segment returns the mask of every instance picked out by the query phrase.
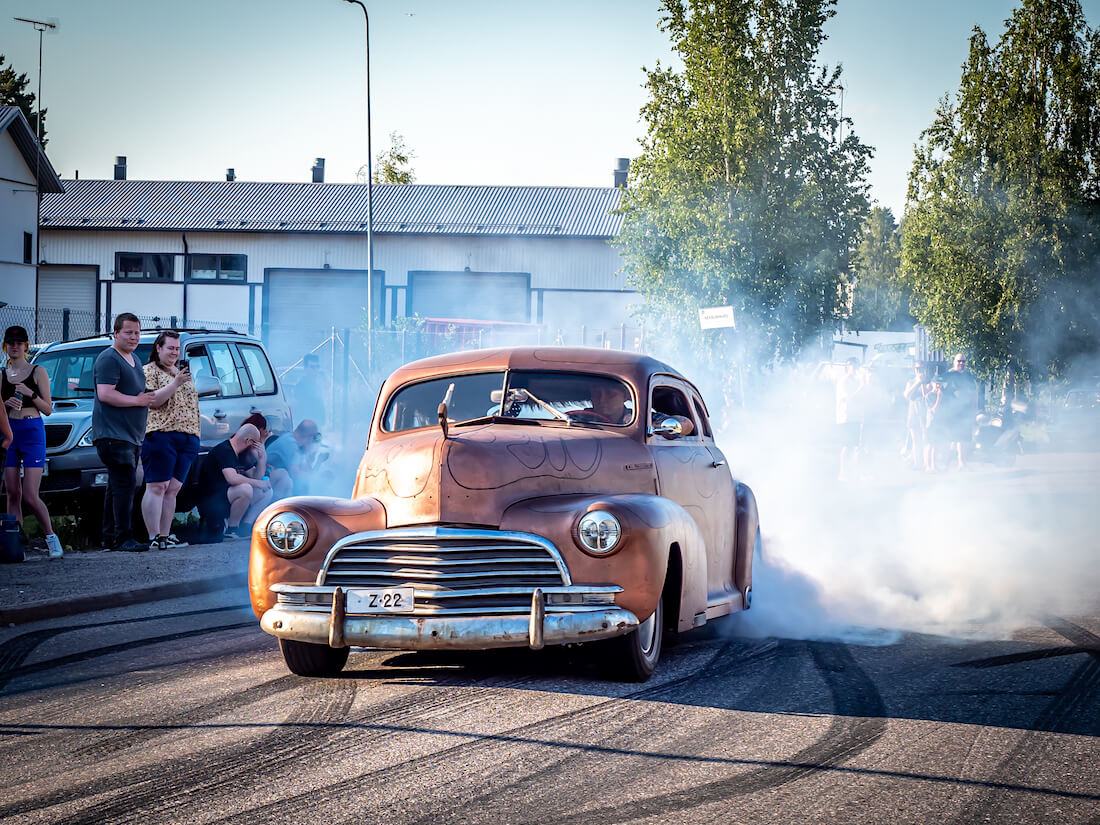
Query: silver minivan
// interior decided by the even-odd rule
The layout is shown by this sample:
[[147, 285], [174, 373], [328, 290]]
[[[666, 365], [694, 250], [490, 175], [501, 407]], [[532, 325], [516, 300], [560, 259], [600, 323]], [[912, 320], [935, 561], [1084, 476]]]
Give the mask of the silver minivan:
[[[93, 365], [98, 354], [112, 343], [111, 336], [101, 336], [44, 345], [34, 354], [34, 363], [44, 367], [49, 377], [54, 405], [53, 414], [45, 419], [47, 463], [40, 491], [52, 510], [85, 514], [98, 519], [102, 512], [102, 495], [108, 476], [92, 443], [91, 422], [94, 394]], [[232, 331], [180, 329], [182, 357], [187, 359], [200, 396], [201, 440], [200, 457], [178, 499], [178, 510], [185, 511], [195, 504], [193, 483], [202, 460], [211, 447], [230, 436], [250, 413], [263, 413], [273, 434], [292, 429], [291, 413], [280, 382], [271, 365], [260, 339]], [[143, 330], [135, 356], [143, 364], [147, 362], [155, 339], [161, 330]]]

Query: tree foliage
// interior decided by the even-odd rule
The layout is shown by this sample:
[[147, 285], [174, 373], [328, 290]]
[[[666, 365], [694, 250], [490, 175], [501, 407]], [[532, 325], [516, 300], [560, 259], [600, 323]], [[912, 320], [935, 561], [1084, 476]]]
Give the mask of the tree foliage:
[[913, 291], [913, 312], [944, 350], [969, 350], [980, 371], [990, 373], [1004, 368], [1011, 359], [1033, 375], [1061, 373], [1077, 355], [1095, 351], [1100, 343], [1100, 324], [1097, 270], [1100, 224], [1100, 36], [1087, 27], [1078, 0], [1024, 0], [1007, 21], [997, 45], [991, 48], [982, 29], [975, 27], [954, 102], [945, 96], [918, 146], [910, 176], [901, 276]]
[[[29, 80], [26, 74], [17, 74], [12, 66], [5, 67], [6, 60], [4, 55], [0, 53], [0, 105], [19, 106], [35, 134], [38, 132], [38, 117], [34, 106], [36, 98], [35, 93], [27, 91]], [[41, 143], [44, 148], [47, 142], [45, 126], [47, 109], [43, 108], [41, 113], [42, 117], [42, 136]]]
[[851, 328], [858, 330], [883, 330], [900, 329], [913, 326], [909, 311], [910, 293], [899, 280], [901, 249], [901, 234], [891, 209], [875, 205], [863, 226], [860, 240], [853, 259], [852, 276], [852, 310], [846, 324]]
[[[415, 182], [415, 173], [411, 166], [411, 160], [416, 154], [406, 146], [404, 139], [398, 132], [394, 131], [390, 133], [390, 147], [386, 150], [377, 154], [374, 161], [372, 179], [375, 184], [411, 184]], [[365, 182], [367, 173], [366, 166], [359, 169], [357, 177], [360, 182]]]
[[807, 338], [836, 323], [844, 308], [844, 283], [850, 252], [867, 209], [865, 175], [869, 150], [849, 127], [840, 141], [837, 91], [841, 71], [816, 65], [824, 23], [833, 13], [833, 0], [663, 0], [662, 30], [668, 32], [683, 68], [657, 67], [647, 73], [648, 101], [641, 112], [648, 129], [641, 156], [633, 162], [623, 207], [624, 225], [618, 241], [628, 279], [646, 301], [647, 310], [690, 341], [700, 343], [697, 309], [710, 306], [734, 305], [741, 342], [752, 341], [755, 351], [746, 358], [764, 361], [795, 355]]

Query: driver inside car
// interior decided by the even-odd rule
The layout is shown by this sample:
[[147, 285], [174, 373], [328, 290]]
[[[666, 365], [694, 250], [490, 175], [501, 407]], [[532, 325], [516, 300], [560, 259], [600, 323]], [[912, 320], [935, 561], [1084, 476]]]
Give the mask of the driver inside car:
[[591, 412], [612, 424], [619, 425], [629, 423], [633, 414], [631, 408], [627, 406], [630, 400], [630, 395], [625, 386], [614, 382], [606, 381], [593, 382], [590, 390], [591, 400]]

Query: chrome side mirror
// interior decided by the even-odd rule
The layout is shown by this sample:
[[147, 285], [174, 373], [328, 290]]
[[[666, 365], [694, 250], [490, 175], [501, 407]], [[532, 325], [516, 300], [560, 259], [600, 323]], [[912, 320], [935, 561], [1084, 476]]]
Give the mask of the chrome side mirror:
[[649, 435], [659, 435], [668, 440], [678, 439], [684, 435], [683, 428], [681, 421], [674, 417], [669, 417], [664, 419], [657, 424], [649, 427]]

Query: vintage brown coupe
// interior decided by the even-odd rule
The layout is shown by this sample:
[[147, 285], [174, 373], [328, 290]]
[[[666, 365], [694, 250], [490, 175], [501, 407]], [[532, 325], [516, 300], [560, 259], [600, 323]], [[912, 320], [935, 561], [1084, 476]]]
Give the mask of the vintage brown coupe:
[[434, 357], [403, 366], [385, 381], [351, 499], [296, 497], [269, 506], [254, 526], [249, 577], [252, 606], [265, 631], [277, 637], [288, 668], [299, 675], [332, 675], [344, 667], [351, 646], [420, 650], [460, 650], [590, 643], [616, 678], [644, 681], [657, 667], [664, 633], [685, 631], [750, 605], [753, 557], [761, 552], [756, 503], [749, 487], [735, 483], [713, 437], [706, 407], [697, 389], [674, 369], [650, 357], [609, 350], [549, 347], [484, 350]]

